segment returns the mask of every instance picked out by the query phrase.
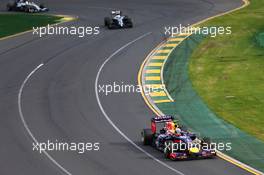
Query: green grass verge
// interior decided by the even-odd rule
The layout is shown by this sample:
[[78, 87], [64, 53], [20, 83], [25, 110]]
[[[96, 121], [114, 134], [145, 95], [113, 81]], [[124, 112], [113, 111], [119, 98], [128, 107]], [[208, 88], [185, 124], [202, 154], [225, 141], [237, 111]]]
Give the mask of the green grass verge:
[[264, 0], [251, 0], [250, 6], [236, 12], [214, 19], [202, 24], [204, 26], [232, 26], [232, 35], [225, 35], [214, 38], [207, 37], [193, 53], [191, 59], [189, 66], [189, 73], [194, 87], [198, 93], [214, 112], [228, 122], [252, 135], [264, 141], [264, 49], [257, 44], [256, 37], [259, 33], [264, 32]]
[[63, 18], [61, 17], [53, 16], [49, 15], [29, 14], [21, 14], [17, 13], [15, 14], [0, 14], [0, 38], [5, 37], [11, 35], [29, 30], [31, 30], [33, 26], [34, 27], [45, 26], [49, 24], [53, 24], [58, 22]]

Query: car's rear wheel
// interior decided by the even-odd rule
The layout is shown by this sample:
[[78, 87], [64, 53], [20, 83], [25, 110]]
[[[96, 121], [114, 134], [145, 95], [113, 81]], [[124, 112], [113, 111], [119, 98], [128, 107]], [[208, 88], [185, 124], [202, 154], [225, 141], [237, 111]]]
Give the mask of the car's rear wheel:
[[6, 7], [7, 7], [7, 11], [12, 11], [13, 9], [13, 5], [15, 4], [8, 3]]
[[110, 24], [111, 19], [109, 17], [105, 17], [104, 20], [104, 25], [107, 26]]
[[143, 145], [151, 145], [153, 141], [153, 137], [152, 130], [150, 129], [143, 129], [143, 130], [141, 134], [142, 141]]

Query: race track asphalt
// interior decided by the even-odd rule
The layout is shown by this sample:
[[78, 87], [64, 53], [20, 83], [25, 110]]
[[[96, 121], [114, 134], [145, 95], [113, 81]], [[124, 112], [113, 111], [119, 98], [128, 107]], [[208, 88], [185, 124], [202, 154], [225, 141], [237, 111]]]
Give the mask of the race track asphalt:
[[[0, 115], [0, 136], [1, 140], [0, 153], [0, 175], [45, 175], [66, 174], [45, 155], [32, 150], [32, 139], [26, 130], [22, 122], [18, 107], [18, 95], [22, 85], [26, 78], [41, 62], [45, 64], [30, 77], [23, 88], [21, 99], [21, 105], [25, 121], [35, 138], [40, 142], [47, 142], [47, 140], [70, 142], [100, 142], [100, 151], [93, 151], [80, 154], [74, 152], [56, 151], [48, 152], [51, 157], [72, 175], [118, 175], [147, 174], [158, 175], [163, 174], [208, 175], [241, 175], [249, 173], [221, 159], [184, 161], [171, 162], [164, 159], [162, 154], [152, 148], [143, 147], [140, 142], [140, 131], [149, 124], [149, 119], [154, 115], [145, 103], [139, 93], [123, 93], [106, 95], [99, 93], [100, 101], [104, 111], [111, 120], [129, 139], [149, 153], [180, 173], [173, 171], [159, 162], [155, 161], [126, 140], [113, 127], [106, 119], [99, 107], [95, 92], [95, 84], [99, 69], [105, 60], [118, 49], [146, 33], [151, 33], [123, 49], [111, 58], [103, 67], [98, 78], [98, 84], [112, 84], [113, 82], [136, 85], [138, 71], [141, 64], [149, 52], [163, 40], [164, 26], [174, 26], [191, 24], [205, 18], [237, 7], [243, 3], [239, 0], [128, 0], [124, 1], [118, 0], [103, 0], [99, 1], [93, 0], [42, 0], [51, 9], [51, 13], [77, 15], [80, 19], [63, 25], [70, 26], [101, 26], [100, 35], [79, 38], [75, 36], [48, 36], [41, 38], [34, 36], [30, 33], [21, 36], [0, 41]], [[133, 18], [135, 25], [133, 29], [109, 31], [103, 28], [103, 18], [108, 15], [111, 9], [120, 9]], [[5, 2], [0, 1], [0, 7], [4, 8]]]

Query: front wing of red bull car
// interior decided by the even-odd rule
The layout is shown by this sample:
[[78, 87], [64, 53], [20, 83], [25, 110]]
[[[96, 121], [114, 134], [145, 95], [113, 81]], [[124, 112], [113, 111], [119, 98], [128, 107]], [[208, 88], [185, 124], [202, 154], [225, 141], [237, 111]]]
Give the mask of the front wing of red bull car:
[[[165, 158], [172, 160], [194, 159], [214, 158], [216, 156], [216, 152], [214, 144], [212, 144], [208, 138], [205, 138], [201, 140], [197, 138], [193, 139], [189, 138], [188, 137], [184, 138], [186, 136], [182, 136], [173, 140], [167, 141], [165, 144], [164, 152]], [[196, 137], [192, 134], [191, 134], [193, 138]]]

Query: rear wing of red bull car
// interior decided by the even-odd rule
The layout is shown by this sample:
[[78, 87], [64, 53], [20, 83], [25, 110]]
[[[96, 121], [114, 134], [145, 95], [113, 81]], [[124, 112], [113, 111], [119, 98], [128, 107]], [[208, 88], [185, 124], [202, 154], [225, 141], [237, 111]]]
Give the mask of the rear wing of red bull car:
[[155, 117], [151, 119], [151, 129], [153, 134], [155, 134], [157, 129], [157, 125], [155, 124], [160, 123], [162, 123], [169, 122], [174, 120], [174, 117], [172, 116], [157, 116], [159, 117]]
[[156, 123], [169, 122], [174, 120], [174, 117], [172, 116], [157, 116], [159, 117], [155, 117], [151, 119], [151, 121]]

